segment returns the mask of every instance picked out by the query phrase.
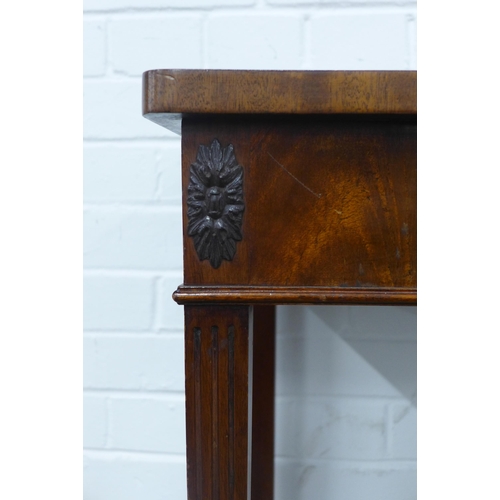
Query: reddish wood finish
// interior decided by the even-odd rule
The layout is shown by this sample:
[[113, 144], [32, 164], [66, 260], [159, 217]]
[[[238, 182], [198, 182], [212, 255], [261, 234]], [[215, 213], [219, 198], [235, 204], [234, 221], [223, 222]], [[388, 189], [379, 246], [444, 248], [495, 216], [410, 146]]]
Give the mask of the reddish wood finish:
[[249, 358], [251, 354], [251, 342], [250, 307], [185, 306], [186, 331], [185, 339], [186, 397], [188, 496], [190, 500], [247, 500], [249, 465], [248, 457], [251, 452], [249, 441], [249, 385]]
[[174, 122], [183, 114], [337, 114], [355, 113], [370, 114], [392, 113], [416, 114], [416, 72], [412, 71], [211, 71], [189, 70], [152, 70], [143, 73], [143, 114], [147, 118], [162, 124], [162, 115], [170, 114]]
[[253, 335], [253, 385], [252, 392], [253, 398], [252, 409], [252, 451], [251, 484], [252, 500], [272, 500], [273, 496], [274, 476], [274, 416], [275, 394], [275, 355], [276, 347], [275, 324], [275, 306], [254, 306]]
[[[243, 238], [237, 245], [236, 255], [232, 261], [224, 260], [219, 268], [214, 269], [207, 260], [200, 261], [187, 230], [187, 212], [184, 213], [184, 285], [218, 285], [358, 288], [362, 293], [390, 288], [414, 290], [416, 286], [416, 117], [374, 117], [362, 118], [349, 116], [329, 117], [266, 117], [240, 118], [225, 116], [207, 118], [185, 118], [183, 125], [183, 192], [187, 196], [191, 164], [195, 161], [199, 145], [208, 145], [217, 138], [223, 146], [233, 145], [236, 158], [244, 170], [244, 193]], [[378, 294], [378, 298], [383, 302], [385, 294]]]
[[417, 298], [417, 288], [361, 288], [311, 287], [247, 286], [249, 287], [239, 286], [209, 285], [197, 286], [181, 285], [173, 295], [174, 300], [180, 304], [328, 304], [356, 304], [415, 305]]
[[275, 310], [273, 306], [244, 307], [186, 306], [185, 311], [186, 331], [185, 342], [186, 396], [188, 486], [188, 500], [246, 500], [250, 490], [252, 500], [271, 500], [273, 496], [274, 446]]
[[[275, 304], [416, 304], [416, 72], [321, 72], [153, 70], [143, 74], [143, 112], [145, 117], [180, 134], [182, 121], [182, 148], [184, 255], [184, 281], [173, 297], [186, 307], [186, 397], [188, 488], [189, 500], [272, 500], [273, 492]], [[193, 221], [198, 216], [225, 245], [230, 239], [231, 249], [206, 260], [207, 238], [193, 231]], [[222, 181], [223, 165], [233, 165], [230, 144], [243, 172], [243, 197], [240, 168], [237, 189]], [[231, 203], [232, 217], [244, 206], [243, 218], [230, 231], [222, 230]], [[197, 159], [201, 144], [208, 147], [215, 143], [214, 161], [205, 148]], [[191, 171], [194, 161], [202, 164]]]

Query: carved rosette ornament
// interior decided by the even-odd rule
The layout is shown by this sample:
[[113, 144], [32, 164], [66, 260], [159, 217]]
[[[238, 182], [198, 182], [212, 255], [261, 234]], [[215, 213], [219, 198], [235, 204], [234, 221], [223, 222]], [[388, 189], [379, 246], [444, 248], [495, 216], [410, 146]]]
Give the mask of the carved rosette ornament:
[[196, 251], [200, 261], [208, 260], [213, 268], [219, 268], [223, 259], [231, 261], [236, 253], [236, 242], [242, 239], [241, 227], [244, 209], [243, 192], [243, 167], [237, 163], [232, 144], [223, 149], [216, 138], [210, 146], [200, 145], [198, 151], [196, 160], [190, 167], [190, 178], [187, 203], [188, 209], [188, 235], [193, 238]]

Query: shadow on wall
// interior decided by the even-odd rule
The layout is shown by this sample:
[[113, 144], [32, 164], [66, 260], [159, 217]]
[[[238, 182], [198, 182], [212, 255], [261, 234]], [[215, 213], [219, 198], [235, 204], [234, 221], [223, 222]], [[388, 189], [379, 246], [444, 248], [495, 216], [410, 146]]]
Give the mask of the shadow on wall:
[[414, 500], [416, 496], [416, 408], [417, 392], [416, 307], [352, 306], [310, 306], [306, 307], [279, 307], [277, 316], [276, 451], [276, 474], [275, 497], [280, 500], [308, 500], [312, 498], [334, 498], [338, 500]]
[[417, 307], [361, 306], [310, 306], [306, 307], [278, 307], [278, 394], [356, 396], [404, 397], [416, 407], [416, 374], [417, 360], [416, 331]]

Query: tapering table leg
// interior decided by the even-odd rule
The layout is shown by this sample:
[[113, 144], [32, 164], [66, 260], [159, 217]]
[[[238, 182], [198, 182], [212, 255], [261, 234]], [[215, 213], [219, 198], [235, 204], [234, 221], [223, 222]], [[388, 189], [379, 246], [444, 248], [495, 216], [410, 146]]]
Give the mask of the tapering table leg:
[[186, 401], [188, 492], [188, 500], [247, 500], [250, 487], [250, 441], [251, 381], [249, 374], [252, 353], [251, 324], [251, 307], [185, 306], [186, 330], [185, 358], [186, 368]]
[[[185, 344], [188, 493], [189, 500], [271, 500], [273, 484], [274, 368], [274, 307], [222, 306], [185, 306], [186, 340]], [[256, 362], [254, 367], [253, 360], [254, 353]]]
[[275, 390], [275, 306], [254, 306], [253, 325], [253, 378], [252, 391], [253, 395], [252, 412], [252, 471], [251, 484], [252, 500], [272, 500], [274, 484], [274, 424]]

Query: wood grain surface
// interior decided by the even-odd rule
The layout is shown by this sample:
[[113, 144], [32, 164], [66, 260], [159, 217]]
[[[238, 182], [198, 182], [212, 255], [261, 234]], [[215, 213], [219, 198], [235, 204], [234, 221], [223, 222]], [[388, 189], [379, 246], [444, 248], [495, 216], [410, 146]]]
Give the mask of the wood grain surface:
[[185, 306], [185, 358], [186, 392], [187, 454], [188, 500], [246, 500], [249, 487], [250, 426], [249, 411], [249, 401], [251, 386], [250, 375], [251, 352], [250, 307]]
[[415, 71], [257, 71], [167, 70], [160, 69], [144, 72], [143, 77], [143, 116], [179, 134], [181, 116], [191, 114], [404, 114], [416, 113], [416, 94], [417, 80]]
[[272, 306], [254, 306], [253, 311], [253, 334], [252, 407], [252, 448], [251, 471], [251, 500], [272, 500], [274, 489], [274, 431], [275, 397], [276, 326], [276, 308]]
[[371, 288], [355, 287], [351, 288], [306, 286], [300, 287], [266, 286], [226, 286], [222, 285], [210, 286], [199, 286], [180, 285], [173, 295], [173, 299], [180, 304], [270, 304], [280, 305], [293, 304], [297, 305], [318, 304], [326, 305], [331, 304], [343, 305], [356, 304], [413, 305], [417, 304], [417, 288], [405, 288], [383, 287]]
[[414, 291], [416, 282], [416, 116], [355, 116], [251, 117], [241, 118], [224, 115], [218, 116], [185, 118], [183, 125], [183, 190], [186, 197], [191, 163], [195, 161], [199, 146], [211, 144], [215, 137], [225, 147], [232, 143], [237, 162], [244, 168], [243, 188], [245, 200], [241, 239], [238, 243], [233, 261], [224, 260], [218, 269], [214, 269], [207, 260], [201, 261], [187, 232], [187, 215], [184, 211], [184, 285], [239, 285], [245, 287], [331, 287], [337, 290], [349, 288], [372, 292], [389, 288]]

